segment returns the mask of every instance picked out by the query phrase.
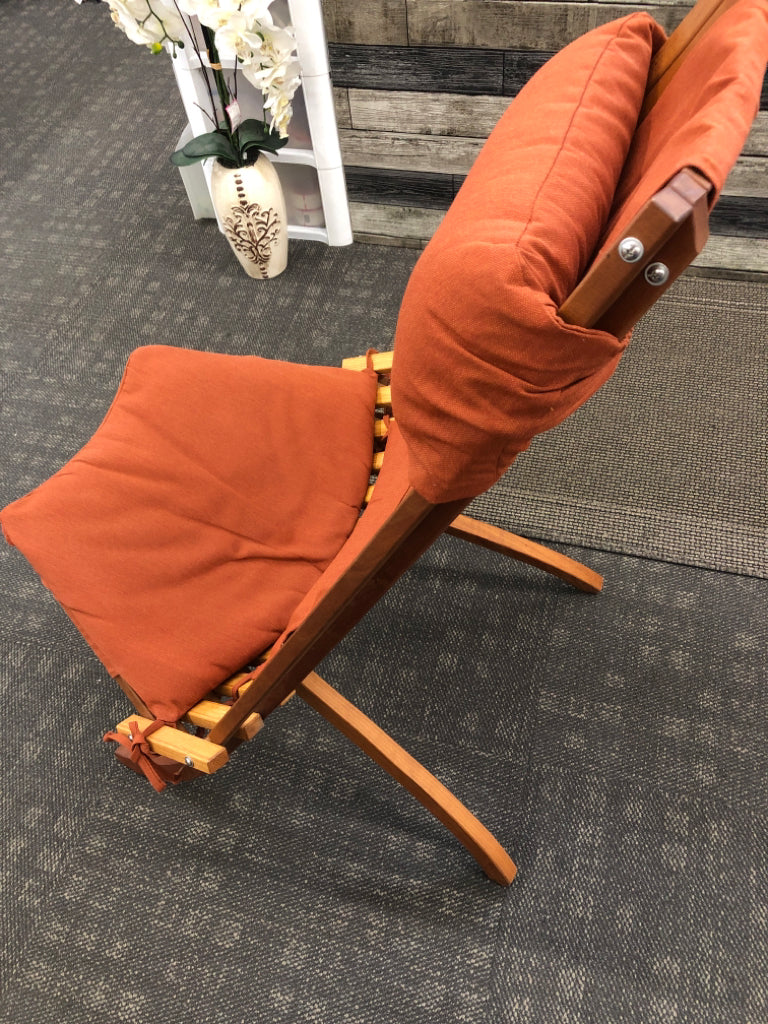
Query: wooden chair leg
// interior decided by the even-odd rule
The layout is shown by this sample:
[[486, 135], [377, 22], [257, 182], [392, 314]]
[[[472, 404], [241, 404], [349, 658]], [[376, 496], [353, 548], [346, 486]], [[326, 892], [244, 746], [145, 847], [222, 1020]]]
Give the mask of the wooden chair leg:
[[399, 782], [456, 836], [490, 878], [501, 885], [509, 885], [515, 877], [516, 866], [498, 842], [455, 796], [386, 733], [314, 672], [305, 678], [295, 692]]
[[599, 593], [603, 585], [603, 578], [583, 564], [541, 545], [494, 526], [460, 514], [446, 531], [450, 535], [469, 541], [538, 568], [560, 578], [586, 593]]

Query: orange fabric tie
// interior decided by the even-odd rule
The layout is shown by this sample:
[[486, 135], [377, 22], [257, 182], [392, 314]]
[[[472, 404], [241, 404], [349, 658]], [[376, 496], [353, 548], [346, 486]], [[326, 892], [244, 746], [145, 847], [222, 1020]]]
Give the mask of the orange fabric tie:
[[[160, 719], [156, 719], [142, 733], [136, 720], [129, 722], [131, 733], [130, 738], [116, 732], [108, 732], [103, 737], [103, 741], [115, 741], [128, 751], [132, 762], [134, 762], [157, 792], [163, 792], [168, 781], [176, 785], [183, 766], [178, 765], [175, 772], [172, 767], [173, 762], [153, 752], [146, 739], [161, 726], [169, 724]], [[162, 764], [163, 770], [162, 775], [157, 766]]]

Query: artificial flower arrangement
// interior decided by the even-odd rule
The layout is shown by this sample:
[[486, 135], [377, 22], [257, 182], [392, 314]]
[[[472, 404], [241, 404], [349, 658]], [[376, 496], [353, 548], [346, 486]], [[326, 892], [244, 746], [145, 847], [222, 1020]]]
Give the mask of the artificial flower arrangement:
[[[291, 100], [300, 83], [300, 71], [293, 28], [279, 21], [269, 10], [273, 0], [107, 0], [112, 19], [131, 41], [148, 46], [153, 54], [168, 51], [175, 57], [177, 50], [189, 46], [194, 49], [204, 75], [211, 107], [205, 114], [211, 119], [212, 130], [191, 140], [170, 158], [175, 165], [183, 166], [214, 157], [226, 167], [245, 167], [254, 164], [261, 150], [275, 152], [287, 143], [288, 127], [292, 114]], [[242, 119], [237, 99], [237, 81], [238, 73], [262, 93], [264, 100], [264, 120]], [[235, 66], [229, 80], [224, 73], [219, 53], [235, 56]]]

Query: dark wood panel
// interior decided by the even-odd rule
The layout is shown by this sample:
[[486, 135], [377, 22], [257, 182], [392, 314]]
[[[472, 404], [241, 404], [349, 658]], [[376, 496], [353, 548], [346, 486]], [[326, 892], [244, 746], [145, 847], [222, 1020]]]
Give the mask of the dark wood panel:
[[[331, 71], [334, 85], [339, 87], [418, 92], [440, 92], [473, 95], [495, 95], [514, 96], [531, 76], [552, 56], [552, 51], [500, 50], [473, 48], [370, 45], [330, 43], [329, 48]], [[762, 88], [761, 109], [768, 110], [768, 75]]]
[[536, 55], [525, 54], [522, 61], [507, 59], [504, 51], [431, 47], [399, 47], [329, 44], [329, 52], [332, 78], [335, 86], [393, 91], [440, 92], [474, 95], [504, 95], [505, 77], [511, 82], [528, 79], [540, 64]]
[[[464, 175], [416, 172], [375, 168], [347, 167], [347, 185], [350, 201], [364, 203], [446, 210], [464, 180]], [[710, 226], [712, 234], [726, 236], [749, 238], [768, 238], [768, 198], [722, 196], [711, 217]]]
[[768, 238], [768, 198], [722, 195], [710, 218], [710, 227], [713, 234], [750, 238]]
[[453, 176], [448, 174], [421, 173], [383, 169], [370, 169], [359, 167], [346, 167], [345, 172], [349, 202], [357, 202], [443, 210], [447, 209], [455, 194]]

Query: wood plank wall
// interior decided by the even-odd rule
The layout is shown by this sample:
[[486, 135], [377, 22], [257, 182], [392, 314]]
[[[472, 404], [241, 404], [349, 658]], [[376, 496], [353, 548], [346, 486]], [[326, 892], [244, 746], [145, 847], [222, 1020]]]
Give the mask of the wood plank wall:
[[[551, 54], [593, 27], [636, 10], [648, 9], [669, 33], [691, 6], [674, 0], [637, 5], [623, 2], [568, 2], [524, 0], [323, 0], [337, 113], [354, 231], [358, 240], [423, 247], [436, 228], [493, 125], [522, 85]], [[697, 263], [718, 273], [768, 273], [768, 81], [763, 91], [761, 110], [744, 152], [729, 180], [711, 222], [711, 240]]]

